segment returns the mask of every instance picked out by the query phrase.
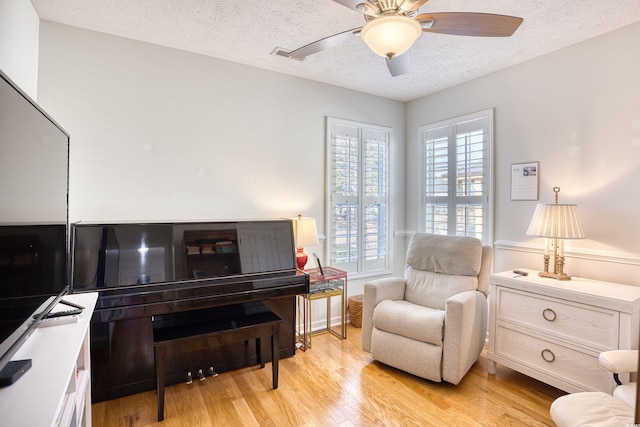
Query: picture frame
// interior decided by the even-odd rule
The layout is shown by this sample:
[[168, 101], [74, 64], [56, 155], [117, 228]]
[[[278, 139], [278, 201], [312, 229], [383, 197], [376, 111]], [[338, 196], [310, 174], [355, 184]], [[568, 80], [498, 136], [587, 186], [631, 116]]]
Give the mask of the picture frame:
[[511, 201], [537, 201], [539, 198], [539, 164], [538, 160], [533, 162], [519, 163], [515, 163], [511, 165]]

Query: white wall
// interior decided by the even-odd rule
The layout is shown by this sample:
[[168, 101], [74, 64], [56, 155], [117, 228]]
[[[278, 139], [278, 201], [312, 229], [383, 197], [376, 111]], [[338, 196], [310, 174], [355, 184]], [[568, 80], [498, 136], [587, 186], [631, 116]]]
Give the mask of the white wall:
[[[524, 235], [536, 202], [510, 201], [510, 164], [540, 160], [540, 202], [552, 202], [552, 186], [561, 186], [560, 202], [579, 204], [588, 239], [568, 242], [567, 271], [571, 274], [640, 285], [640, 230], [638, 223], [640, 200], [634, 174], [640, 165], [640, 60], [633, 42], [640, 37], [640, 23], [406, 104], [214, 59], [46, 22], [41, 27], [39, 102], [71, 133], [71, 219], [94, 221], [212, 219], [292, 216], [297, 212], [316, 217], [323, 234], [324, 118], [331, 116], [391, 126], [395, 131], [393, 191], [393, 230], [417, 230], [420, 206], [418, 185], [419, 155], [418, 126], [488, 108], [495, 108], [495, 271], [517, 267], [541, 268], [541, 240]], [[395, 273], [401, 272], [405, 238], [394, 239]], [[357, 281], [349, 294], [361, 292]], [[405, 205], [404, 176], [407, 180]]]
[[[396, 230], [404, 227], [404, 104], [390, 100], [199, 55], [49, 22], [41, 22], [39, 103], [71, 134], [70, 163], [70, 221], [149, 221], [204, 220], [292, 217], [299, 213], [316, 218], [320, 233], [324, 235], [325, 120], [329, 116], [393, 127], [395, 139], [392, 149], [392, 228]], [[397, 253], [395, 271], [401, 275], [404, 259], [405, 237], [394, 239], [393, 250]], [[350, 282], [350, 294], [361, 293], [361, 284]], [[310, 247], [307, 252], [323, 253], [322, 247]]]
[[26, 93], [33, 99], [37, 99], [38, 42], [39, 28], [39, 18], [29, 0], [5, 0], [0, 2], [0, 69]]
[[[540, 203], [553, 203], [553, 186], [561, 186], [560, 203], [577, 203], [587, 239], [568, 241], [567, 272], [574, 275], [640, 285], [640, 190], [637, 175], [640, 168], [640, 59], [636, 44], [640, 37], [640, 22], [619, 30], [412, 102], [407, 104], [407, 177], [419, 176], [420, 143], [417, 128], [422, 125], [489, 108], [495, 108], [495, 236], [496, 248], [494, 269], [498, 271], [519, 267], [542, 269], [542, 238], [527, 237], [525, 233], [537, 201], [510, 201], [510, 167], [512, 163], [540, 161]], [[417, 180], [407, 178], [407, 228], [418, 228], [419, 189]]]

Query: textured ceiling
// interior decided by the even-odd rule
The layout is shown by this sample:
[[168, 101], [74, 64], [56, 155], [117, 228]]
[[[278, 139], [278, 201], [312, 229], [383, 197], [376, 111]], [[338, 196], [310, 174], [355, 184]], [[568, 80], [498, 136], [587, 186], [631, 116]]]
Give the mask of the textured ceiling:
[[401, 101], [409, 101], [622, 27], [640, 20], [640, 0], [431, 0], [419, 9], [419, 13], [440, 12], [485, 12], [523, 17], [524, 22], [511, 38], [468, 37], [423, 33], [411, 49], [412, 64], [411, 73], [396, 77], [390, 77], [383, 58], [373, 54], [358, 36], [341, 46], [315, 54], [302, 62], [271, 54], [276, 47], [291, 50], [326, 36], [362, 26], [364, 22], [363, 15], [330, 0], [31, 0], [37, 13], [42, 19], [179, 49], [334, 85]]

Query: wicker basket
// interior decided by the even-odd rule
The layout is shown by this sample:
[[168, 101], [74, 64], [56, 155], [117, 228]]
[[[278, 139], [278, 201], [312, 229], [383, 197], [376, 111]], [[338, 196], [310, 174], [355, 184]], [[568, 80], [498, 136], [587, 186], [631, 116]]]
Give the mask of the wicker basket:
[[355, 295], [349, 298], [348, 307], [350, 315], [350, 321], [353, 326], [360, 328], [362, 324], [363, 295]]

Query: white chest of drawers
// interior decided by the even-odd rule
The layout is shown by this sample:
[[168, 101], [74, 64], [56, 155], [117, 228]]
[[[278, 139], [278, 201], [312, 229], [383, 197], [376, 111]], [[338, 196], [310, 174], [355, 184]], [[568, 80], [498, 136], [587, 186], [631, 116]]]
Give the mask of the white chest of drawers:
[[561, 281], [539, 277], [536, 271], [521, 269], [528, 272], [528, 276], [519, 276], [510, 271], [490, 275], [490, 305], [488, 358], [490, 373], [494, 374], [498, 363], [568, 392], [591, 391], [611, 392], [615, 386], [611, 374], [599, 365], [598, 358], [600, 352], [615, 349], [637, 349], [640, 331], [640, 287], [625, 285], [573, 277], [571, 281]]

